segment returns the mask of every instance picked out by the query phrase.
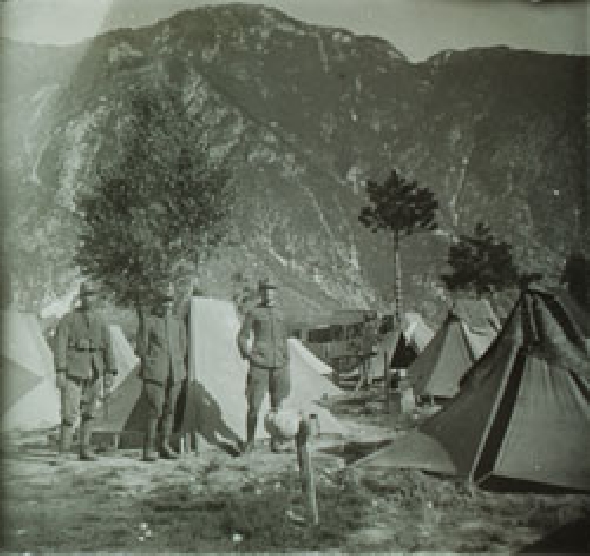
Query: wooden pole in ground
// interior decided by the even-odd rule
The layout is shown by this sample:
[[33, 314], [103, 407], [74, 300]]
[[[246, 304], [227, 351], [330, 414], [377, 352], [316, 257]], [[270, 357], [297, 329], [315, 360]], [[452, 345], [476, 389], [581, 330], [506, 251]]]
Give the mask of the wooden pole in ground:
[[384, 401], [385, 399], [384, 408], [384, 412], [388, 414], [390, 411], [390, 380], [389, 357], [387, 350], [384, 353]]
[[316, 487], [311, 458], [311, 425], [309, 417], [303, 415], [300, 420], [296, 440], [298, 461], [303, 491], [306, 497], [311, 523], [316, 526], [319, 522], [319, 517], [317, 504]]

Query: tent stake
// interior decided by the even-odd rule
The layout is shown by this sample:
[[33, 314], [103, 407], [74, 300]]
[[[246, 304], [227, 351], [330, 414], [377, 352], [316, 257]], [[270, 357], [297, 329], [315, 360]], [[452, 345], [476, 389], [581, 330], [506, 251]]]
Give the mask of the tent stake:
[[319, 522], [319, 517], [317, 505], [316, 487], [311, 458], [311, 425], [308, 417], [301, 417], [296, 437], [297, 455], [303, 491], [306, 495], [311, 522], [316, 526]]

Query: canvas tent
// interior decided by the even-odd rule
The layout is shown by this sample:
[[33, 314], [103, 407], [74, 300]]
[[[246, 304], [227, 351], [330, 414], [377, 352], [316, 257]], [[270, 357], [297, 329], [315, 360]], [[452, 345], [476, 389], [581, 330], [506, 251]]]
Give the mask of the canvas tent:
[[590, 491], [590, 355], [585, 344], [582, 327], [570, 317], [566, 306], [557, 292], [530, 289], [522, 294], [501, 332], [485, 355], [473, 366], [464, 378], [460, 394], [445, 408], [423, 424], [418, 432], [409, 433], [401, 442], [374, 453], [357, 464], [363, 467], [412, 466], [460, 476], [485, 485], [513, 482]]
[[130, 373], [139, 367], [139, 360], [128, 341], [119, 325], [108, 325], [109, 338], [117, 371], [113, 388], [117, 388]]
[[[245, 387], [247, 364], [239, 355], [236, 341], [240, 323], [236, 310], [230, 302], [204, 297], [196, 297], [191, 300], [189, 316], [189, 350], [188, 379], [181, 395], [175, 421], [175, 433], [198, 432], [206, 441], [217, 445], [237, 448], [245, 438], [245, 416], [246, 410]], [[325, 409], [313, 403], [324, 396], [340, 393], [339, 389], [321, 374], [324, 366], [296, 340], [289, 340], [289, 350], [291, 361], [291, 392], [284, 407], [317, 415], [320, 433], [342, 434], [346, 429]], [[142, 433], [145, 428], [145, 401], [141, 394], [141, 381], [136, 373], [131, 373], [114, 392], [110, 400], [108, 417], [102, 416], [95, 430]], [[262, 406], [256, 435], [258, 439], [267, 437], [262, 417], [269, 407], [268, 394]]]
[[17, 429], [32, 429], [57, 425], [60, 421], [60, 408], [58, 391], [55, 386], [55, 377], [53, 355], [42, 334], [38, 321], [34, 315], [8, 310], [2, 312], [4, 337], [2, 343], [2, 430]]
[[453, 398], [459, 390], [460, 380], [474, 362], [478, 360], [489, 347], [499, 330], [499, 323], [487, 302], [476, 300], [458, 300], [433, 338], [421, 354], [407, 370], [416, 395], [431, 396], [437, 398]]
[[[398, 366], [395, 364], [405, 363], [409, 352], [412, 358], [423, 350], [434, 335], [431, 330], [418, 313], [406, 313], [402, 324], [401, 333], [399, 328], [392, 330], [385, 335], [377, 345], [375, 351], [375, 355], [371, 358], [369, 371], [371, 378], [382, 378], [384, 374], [384, 363], [385, 353], [389, 355], [390, 366], [397, 368], [403, 368], [402, 364]], [[359, 370], [359, 366], [349, 373], [342, 373], [341, 377], [348, 377], [358, 376]], [[401, 350], [407, 350], [402, 358]]]
[[404, 314], [402, 333], [396, 346], [395, 351], [391, 360], [391, 367], [398, 369], [403, 369], [408, 368], [433, 338], [434, 334], [418, 313], [411, 312]]
[[427, 325], [419, 313], [409, 312], [404, 314], [403, 325], [403, 332], [407, 342], [415, 347], [416, 351], [419, 353], [423, 351], [434, 336], [434, 333], [431, 328]]
[[304, 366], [324, 376], [328, 376], [333, 374], [334, 370], [328, 365], [315, 356], [312, 352], [307, 349], [300, 340], [292, 338], [288, 340], [289, 343], [290, 357], [295, 369]]

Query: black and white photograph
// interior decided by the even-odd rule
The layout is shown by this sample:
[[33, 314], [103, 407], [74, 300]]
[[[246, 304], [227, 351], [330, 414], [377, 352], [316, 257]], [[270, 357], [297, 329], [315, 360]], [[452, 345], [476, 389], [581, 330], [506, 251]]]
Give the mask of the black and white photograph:
[[0, 551], [8, 553], [417, 553], [590, 554], [590, 340], [589, 3], [571, 0], [0, 0], [0, 308]]

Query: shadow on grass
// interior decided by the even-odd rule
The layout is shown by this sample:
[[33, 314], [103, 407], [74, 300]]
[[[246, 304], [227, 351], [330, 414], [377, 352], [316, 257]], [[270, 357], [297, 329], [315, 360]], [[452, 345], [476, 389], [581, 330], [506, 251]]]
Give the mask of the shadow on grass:
[[360, 442], [351, 442], [337, 446], [332, 446], [324, 448], [321, 448], [317, 451], [336, 456], [344, 460], [347, 465], [356, 461], [366, 456], [383, 447], [391, 444], [392, 440], [378, 440], [380, 441]]

